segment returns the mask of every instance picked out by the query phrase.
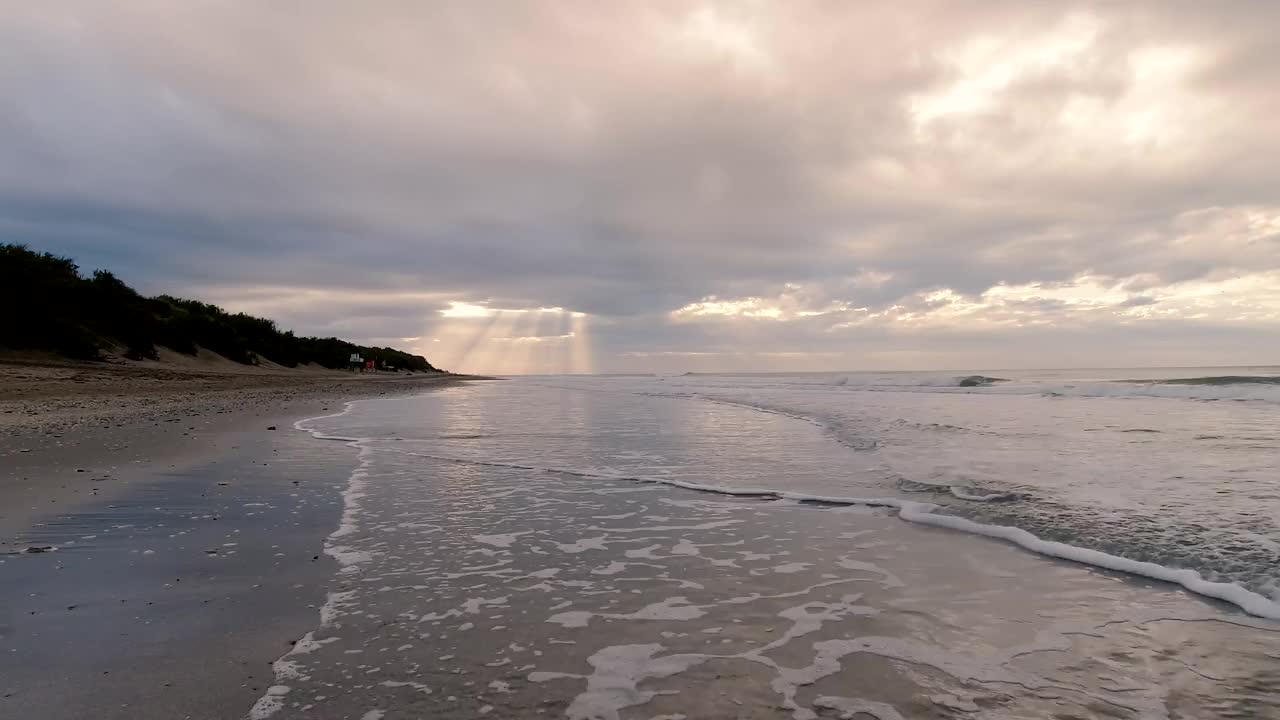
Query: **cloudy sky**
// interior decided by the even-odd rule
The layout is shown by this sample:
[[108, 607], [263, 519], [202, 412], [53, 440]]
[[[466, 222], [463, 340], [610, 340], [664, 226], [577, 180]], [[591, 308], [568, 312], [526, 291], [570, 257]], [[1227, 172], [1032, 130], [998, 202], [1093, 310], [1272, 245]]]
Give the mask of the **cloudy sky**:
[[915, 2], [412, 2], [157, 0], [0, 2], [0, 238], [75, 256], [85, 268], [108, 267], [142, 290], [191, 296], [267, 316], [299, 331], [416, 349], [443, 368], [480, 372], [1017, 368], [1280, 363], [1280, 4], [1273, 2]]

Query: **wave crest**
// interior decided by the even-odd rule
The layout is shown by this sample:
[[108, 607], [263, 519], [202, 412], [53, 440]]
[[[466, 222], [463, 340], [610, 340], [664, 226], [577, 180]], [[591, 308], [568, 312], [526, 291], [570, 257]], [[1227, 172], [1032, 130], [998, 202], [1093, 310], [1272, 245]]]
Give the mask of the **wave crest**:
[[[1271, 385], [1280, 385], [1280, 376], [1233, 376], [1212, 376], [1168, 379], [1156, 381], [1156, 384], [1175, 385], [1208, 385], [1212, 386], [1229, 385], [1248, 385], [1252, 384]], [[1143, 382], [1134, 380], [1125, 382]]]

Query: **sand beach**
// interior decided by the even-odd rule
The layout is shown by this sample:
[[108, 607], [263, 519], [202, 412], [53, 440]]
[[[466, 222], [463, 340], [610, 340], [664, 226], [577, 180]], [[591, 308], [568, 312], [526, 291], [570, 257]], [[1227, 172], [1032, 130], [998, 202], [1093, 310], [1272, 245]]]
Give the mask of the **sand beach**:
[[321, 553], [323, 540], [338, 520], [349, 453], [303, 441], [291, 423], [357, 397], [408, 394], [463, 381], [459, 376], [344, 372], [242, 366], [204, 352], [199, 359], [173, 355], [158, 363], [75, 363], [44, 356], [8, 356], [0, 366], [0, 578], [0, 715], [7, 717], [240, 717], [269, 683], [271, 661], [312, 626], [333, 562]]

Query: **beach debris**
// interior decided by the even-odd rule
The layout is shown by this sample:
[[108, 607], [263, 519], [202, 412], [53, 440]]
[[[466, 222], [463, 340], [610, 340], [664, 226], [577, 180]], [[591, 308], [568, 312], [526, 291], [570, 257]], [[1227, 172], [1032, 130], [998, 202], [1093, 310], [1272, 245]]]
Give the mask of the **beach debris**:
[[55, 548], [52, 546], [28, 546], [23, 552], [30, 554], [49, 552], [52, 552]]
[[268, 426], [267, 429], [268, 430], [272, 431], [277, 430], [277, 426], [273, 425], [272, 426]]

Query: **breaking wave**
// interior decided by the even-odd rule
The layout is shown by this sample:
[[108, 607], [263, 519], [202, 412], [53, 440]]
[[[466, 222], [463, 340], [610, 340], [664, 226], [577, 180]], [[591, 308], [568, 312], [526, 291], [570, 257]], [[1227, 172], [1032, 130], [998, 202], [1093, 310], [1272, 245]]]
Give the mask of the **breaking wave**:
[[984, 387], [1003, 382], [1007, 382], [1008, 379], [976, 375], [962, 377], [957, 379], [957, 387]]
[[943, 388], [961, 388], [988, 387], [998, 383], [1009, 382], [1007, 378], [992, 377], [981, 375], [965, 375], [967, 376], [941, 377], [904, 378], [879, 376], [870, 378], [859, 378], [848, 376], [839, 377], [829, 382], [830, 385], [841, 387], [851, 386], [859, 388], [928, 388], [932, 387]]
[[733, 388], [748, 387], [759, 390], [824, 387], [835, 392], [953, 393], [984, 395], [1039, 395], [1047, 397], [1102, 397], [1109, 398], [1152, 397], [1182, 400], [1218, 401], [1256, 401], [1280, 403], [1280, 375], [1224, 375], [1163, 379], [1085, 379], [1066, 381], [1049, 377], [1032, 380], [981, 374], [960, 375], [937, 373], [902, 373], [799, 374], [786, 376], [762, 374], [723, 375], [719, 374], [692, 374], [671, 378], [673, 389], [687, 382], [703, 391], [720, 387]]
[[1212, 376], [1168, 379], [1155, 381], [1130, 380], [1123, 382], [1140, 383], [1150, 383], [1168, 385], [1190, 385], [1215, 386], [1238, 385], [1280, 385], [1280, 376], [1250, 376], [1230, 375], [1228, 376]]

